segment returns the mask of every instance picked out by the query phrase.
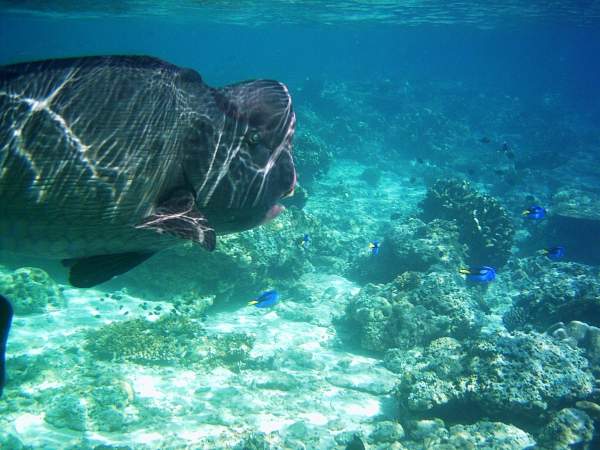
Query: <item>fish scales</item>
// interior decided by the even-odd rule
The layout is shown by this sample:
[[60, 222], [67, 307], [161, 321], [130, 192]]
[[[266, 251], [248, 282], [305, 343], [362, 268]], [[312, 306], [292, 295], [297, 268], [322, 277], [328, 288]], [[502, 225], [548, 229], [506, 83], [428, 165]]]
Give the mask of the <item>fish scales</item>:
[[[249, 229], [275, 217], [282, 209], [276, 202], [293, 191], [296, 179], [291, 150], [295, 119], [288, 90], [282, 83], [270, 80], [252, 80], [217, 89], [207, 86], [195, 71], [178, 67], [155, 58], [140, 56], [104, 56], [49, 60], [0, 67], [0, 250], [64, 259], [83, 258], [132, 252], [147, 255], [172, 245], [182, 238], [196, 242], [211, 251], [214, 247], [217, 235]], [[141, 255], [131, 259], [139, 263]], [[119, 257], [119, 265], [128, 258]]]

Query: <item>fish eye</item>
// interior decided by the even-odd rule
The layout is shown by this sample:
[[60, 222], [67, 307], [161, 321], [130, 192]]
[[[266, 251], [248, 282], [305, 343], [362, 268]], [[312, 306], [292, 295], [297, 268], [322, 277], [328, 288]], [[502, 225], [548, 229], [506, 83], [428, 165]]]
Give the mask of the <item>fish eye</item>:
[[261, 137], [259, 132], [257, 131], [253, 131], [255, 132], [251, 132], [248, 138], [248, 142], [253, 145], [257, 144], [260, 140]]

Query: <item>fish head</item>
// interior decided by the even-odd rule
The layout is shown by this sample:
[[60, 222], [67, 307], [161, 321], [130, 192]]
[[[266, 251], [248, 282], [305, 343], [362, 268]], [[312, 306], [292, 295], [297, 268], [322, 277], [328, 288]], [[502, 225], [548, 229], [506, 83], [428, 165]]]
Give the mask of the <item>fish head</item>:
[[213, 91], [215, 102], [224, 120], [222, 129], [215, 145], [214, 155], [209, 155], [212, 162], [197, 193], [199, 205], [218, 234], [223, 234], [246, 230], [272, 220], [285, 209], [278, 203], [282, 199], [293, 194], [296, 183], [296, 172], [292, 155], [292, 143], [296, 120], [289, 91], [283, 83], [270, 80], [255, 80], [232, 85]]

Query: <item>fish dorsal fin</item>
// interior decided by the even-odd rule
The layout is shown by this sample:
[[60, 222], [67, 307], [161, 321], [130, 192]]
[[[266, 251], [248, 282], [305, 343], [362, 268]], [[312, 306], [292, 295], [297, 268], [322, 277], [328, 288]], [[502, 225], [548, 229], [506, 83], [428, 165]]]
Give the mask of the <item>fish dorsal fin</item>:
[[143, 262], [154, 254], [154, 252], [126, 252], [126, 253], [99, 255], [65, 261], [70, 268], [69, 275], [69, 283], [75, 287], [84, 288], [88, 288], [110, 280], [115, 276], [122, 274], [132, 269]]
[[213, 228], [209, 226], [207, 219], [204, 216], [196, 207], [195, 199], [192, 192], [184, 190], [178, 190], [171, 195], [157, 206], [154, 212], [143, 220], [136, 228], [153, 230], [159, 233], [166, 233], [182, 239], [191, 240], [199, 244], [208, 251], [214, 251], [216, 244], [216, 234]]

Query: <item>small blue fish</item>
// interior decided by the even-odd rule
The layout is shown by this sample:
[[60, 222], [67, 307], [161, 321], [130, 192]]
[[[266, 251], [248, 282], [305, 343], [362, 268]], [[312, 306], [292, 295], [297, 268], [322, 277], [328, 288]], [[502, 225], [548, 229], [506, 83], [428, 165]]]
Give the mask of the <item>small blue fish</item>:
[[522, 212], [522, 215], [527, 218], [534, 219], [542, 219], [546, 217], [546, 209], [538, 205], [532, 205], [527, 209]]
[[496, 273], [495, 269], [489, 266], [479, 266], [481, 267], [463, 268], [459, 269], [459, 273], [465, 275], [467, 280], [469, 281], [487, 283], [492, 281], [496, 278]]
[[554, 261], [556, 261], [562, 259], [565, 255], [565, 248], [561, 246], [550, 247], [552, 248], [543, 249], [541, 252], [550, 259]]
[[307, 233], [305, 233], [302, 238], [299, 238], [297, 242], [299, 246], [305, 249], [306, 249], [310, 246], [311, 242], [311, 238], [309, 234]]
[[13, 309], [9, 301], [1, 295], [0, 298], [0, 396], [1, 398], [5, 382], [5, 354], [8, 335], [11, 325], [13, 314]]
[[371, 251], [371, 255], [375, 256], [379, 255], [379, 248], [382, 246], [376, 238], [373, 242], [369, 242], [369, 250]]
[[278, 292], [275, 290], [270, 290], [263, 292], [259, 297], [249, 302], [248, 301], [248, 305], [254, 305], [258, 308], [265, 308], [270, 307], [274, 305], [278, 302], [279, 296]]

